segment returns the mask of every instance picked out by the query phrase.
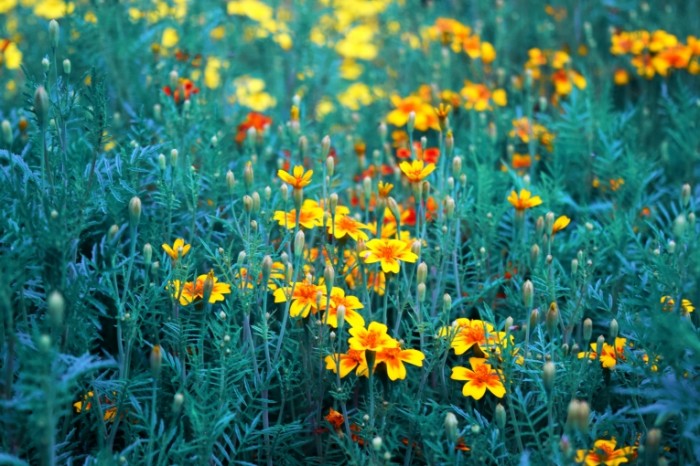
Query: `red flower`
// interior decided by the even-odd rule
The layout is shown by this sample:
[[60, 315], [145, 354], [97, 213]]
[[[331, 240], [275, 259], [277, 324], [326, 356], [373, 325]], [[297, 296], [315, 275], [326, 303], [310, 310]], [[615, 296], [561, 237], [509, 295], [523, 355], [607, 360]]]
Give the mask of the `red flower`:
[[168, 96], [173, 97], [176, 104], [183, 102], [190, 99], [191, 95], [199, 93], [199, 88], [196, 87], [192, 81], [186, 78], [180, 78], [178, 84], [177, 88], [173, 89], [169, 86], [163, 86], [163, 92]]
[[237, 143], [241, 143], [246, 139], [249, 128], [254, 128], [260, 133], [264, 128], [272, 123], [272, 119], [269, 117], [260, 113], [254, 112], [250, 112], [247, 116], [245, 121], [238, 125], [236, 138], [235, 139]]

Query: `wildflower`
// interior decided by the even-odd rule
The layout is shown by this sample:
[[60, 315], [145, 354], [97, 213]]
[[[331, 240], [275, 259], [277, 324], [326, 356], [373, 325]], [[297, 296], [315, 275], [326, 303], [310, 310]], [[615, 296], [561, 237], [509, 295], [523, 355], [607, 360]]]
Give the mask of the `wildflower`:
[[390, 183], [386, 183], [382, 181], [379, 181], [378, 186], [378, 194], [380, 198], [385, 199], [388, 197], [390, 193], [394, 186], [394, 185]]
[[271, 118], [261, 113], [255, 112], [250, 112], [242, 123], [237, 127], [236, 142], [240, 144], [246, 139], [249, 129], [254, 128], [259, 132], [263, 131], [265, 127], [269, 126], [272, 122]]
[[330, 407], [328, 414], [323, 418], [333, 426], [336, 431], [339, 431], [344, 422], [344, 418], [342, 414]]
[[363, 254], [363, 258], [366, 263], [373, 263], [380, 262], [382, 271], [386, 273], [398, 273], [400, 268], [400, 261], [409, 262], [413, 263], [417, 260], [418, 256], [411, 251], [411, 247], [403, 241], [392, 239], [372, 239], [365, 244], [367, 249]]
[[529, 169], [532, 164], [532, 157], [528, 154], [522, 154], [514, 153], [512, 156], [512, 167], [517, 170], [522, 170]]
[[480, 345], [487, 345], [490, 335], [494, 334], [495, 330], [494, 326], [487, 322], [476, 319], [472, 320], [465, 318], [459, 318], [450, 326], [441, 328], [437, 336], [442, 337], [451, 337], [450, 345], [457, 355], [463, 354], [475, 345], [478, 349]]
[[444, 103], [440, 103], [439, 106], [434, 108], [435, 113], [438, 118], [439, 126], [443, 132], [446, 128], [446, 124], [448, 116], [452, 109], [451, 105], [445, 105]]
[[301, 208], [297, 219], [297, 213], [296, 209], [293, 209], [288, 212], [282, 211], [275, 211], [272, 218], [277, 221], [281, 227], [285, 227], [290, 230], [296, 229], [298, 219], [299, 226], [309, 229], [323, 225], [324, 212], [323, 209], [316, 201], [308, 199], [304, 201]]
[[553, 235], [567, 227], [571, 221], [569, 217], [562, 215], [557, 218], [554, 222], [552, 228], [551, 234]]
[[470, 396], [477, 400], [481, 399], [485, 393], [487, 389], [496, 397], [501, 398], [505, 395], [505, 388], [501, 380], [500, 372], [494, 369], [482, 358], [471, 358], [469, 359], [472, 370], [460, 366], [452, 368], [451, 379], [467, 381], [464, 386], [462, 392], [464, 396]]
[[410, 114], [413, 112], [415, 116], [415, 129], [419, 131], [426, 131], [429, 129], [439, 130], [439, 122], [432, 106], [417, 96], [411, 96], [404, 98], [394, 95], [391, 99], [392, 103], [396, 108], [389, 113], [386, 118], [388, 123], [398, 127], [404, 126], [408, 123]]
[[18, 69], [22, 62], [22, 54], [16, 44], [8, 39], [0, 39], [0, 64], [4, 65], [8, 69]]
[[612, 466], [617, 466], [623, 463], [627, 463], [632, 458], [636, 455], [635, 447], [630, 446], [616, 449], [617, 441], [613, 438], [609, 440], [600, 439], [595, 441], [593, 449], [588, 451], [584, 450], [578, 450], [576, 456], [575, 460], [579, 463], [585, 464], [587, 466], [597, 466], [601, 465]]
[[194, 282], [187, 282], [183, 283], [179, 280], [174, 280], [169, 283], [173, 298], [178, 299], [180, 304], [184, 306], [203, 298], [205, 293], [205, 283], [210, 276], [212, 287], [209, 296], [208, 302], [212, 304], [225, 299], [224, 294], [231, 294], [231, 285], [224, 283], [220, 283], [217, 278], [211, 273], [199, 275]]
[[[75, 402], [73, 405], [76, 413], [80, 413], [84, 410], [85, 411], [91, 410], [93, 401], [95, 401], [95, 396], [93, 391], [90, 391], [84, 395], [82, 401]], [[112, 401], [105, 396], [101, 402], [105, 408], [103, 414], [103, 421], [112, 422], [116, 417], [117, 407], [113, 405]]]
[[380, 363], [385, 363], [388, 377], [393, 381], [400, 379], [405, 379], [407, 372], [404, 363], [411, 364], [417, 366], [422, 367], [425, 356], [422, 352], [412, 349], [402, 349], [398, 346], [394, 347], [386, 347], [380, 350], [376, 355], [375, 366]]
[[501, 107], [507, 105], [507, 97], [505, 91], [502, 89], [496, 89], [492, 91], [484, 84], [479, 84], [466, 81], [465, 86], [461, 91], [461, 95], [465, 100], [465, 108], [479, 112], [492, 109], [491, 103]]
[[178, 104], [185, 101], [190, 99], [193, 94], [198, 94], [199, 90], [190, 79], [184, 78], [179, 78], [177, 87], [173, 89], [169, 86], [164, 86], [163, 91], [167, 96], [172, 97], [175, 103]]
[[626, 69], [619, 68], [614, 71], [613, 79], [616, 86], [623, 86], [628, 84], [630, 80], [629, 74]]
[[401, 162], [400, 167], [401, 170], [411, 182], [416, 183], [420, 182], [424, 179], [431, 173], [436, 169], [435, 165], [431, 163], [425, 165], [422, 160], [418, 160], [411, 162], [406, 162], [408, 161]]
[[625, 353], [626, 339], [624, 338], [616, 337], [614, 345], [603, 343], [600, 356], [596, 353], [597, 347], [597, 343], [595, 342], [590, 344], [591, 349], [588, 353], [584, 352], [578, 352], [578, 358], [580, 359], [585, 358], [587, 353], [589, 358], [593, 360], [599, 358], [603, 368], [614, 369], [619, 359], [622, 361], [626, 360]]
[[356, 369], [355, 373], [358, 377], [363, 376], [367, 377], [369, 373], [367, 364], [365, 351], [351, 348], [345, 354], [335, 354], [326, 356], [324, 360], [326, 364], [326, 369], [335, 373], [340, 368], [339, 377], [343, 378], [351, 372]]
[[542, 204], [542, 199], [538, 196], [531, 196], [531, 192], [525, 189], [521, 189], [518, 195], [514, 189], [509, 196], [508, 201], [514, 206], [517, 211], [522, 211]]
[[366, 233], [362, 229], [369, 229], [369, 226], [360, 222], [351, 216], [349, 215], [336, 215], [334, 218], [333, 224], [329, 224], [327, 228], [329, 234], [332, 234], [335, 238], [340, 239], [348, 236], [357, 242], [360, 239], [367, 241], [368, 237]]
[[344, 289], [339, 287], [332, 287], [331, 292], [329, 297], [324, 296], [321, 301], [321, 309], [328, 309], [323, 321], [333, 328], [337, 328], [338, 324], [337, 312], [339, 307], [342, 306], [345, 308], [345, 321], [352, 327], [364, 327], [365, 323], [364, 319], [361, 314], [356, 311], [364, 307], [357, 297], [350, 295], [346, 295]]
[[[675, 301], [672, 297], [668, 296], [661, 296], [660, 303], [664, 305], [663, 307], [663, 311], [668, 312], [672, 311], [675, 306]], [[693, 312], [695, 308], [691, 301], [687, 299], [681, 299], [681, 309], [684, 314], [689, 314]]]
[[349, 345], [351, 349], [360, 350], [379, 351], [388, 347], [398, 347], [399, 343], [387, 334], [387, 326], [378, 322], [372, 321], [366, 329], [363, 327], [355, 327], [350, 329], [349, 332], [352, 336], [348, 341]]
[[190, 250], [191, 246], [190, 244], [185, 244], [184, 239], [178, 237], [174, 242], [172, 247], [165, 243], [161, 246], [166, 253], [174, 261], [176, 261], [187, 254]]
[[282, 303], [291, 300], [290, 311], [290, 316], [295, 317], [300, 316], [304, 318], [308, 316], [310, 312], [317, 313], [318, 297], [319, 293], [323, 296], [326, 291], [326, 286], [316, 285], [305, 279], [304, 281], [295, 283], [290, 286], [279, 288], [274, 292], [275, 303]]
[[569, 95], [572, 91], [574, 86], [580, 89], [585, 89], [587, 83], [584, 77], [579, 73], [573, 70], [560, 69], [553, 73], [551, 78], [555, 87], [555, 91], [558, 95], [563, 96]]
[[313, 170], [304, 171], [304, 167], [299, 165], [294, 167], [293, 174], [291, 174], [284, 170], [280, 169], [277, 173], [278, 177], [283, 181], [291, 185], [295, 189], [302, 189], [306, 186], [310, 184], [312, 175], [313, 175]]

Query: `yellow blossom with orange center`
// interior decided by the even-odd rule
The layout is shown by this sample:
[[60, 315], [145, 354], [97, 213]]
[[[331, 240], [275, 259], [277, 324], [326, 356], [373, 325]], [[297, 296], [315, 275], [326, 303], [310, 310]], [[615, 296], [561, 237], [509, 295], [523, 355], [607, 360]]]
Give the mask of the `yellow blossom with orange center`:
[[348, 331], [352, 335], [348, 342], [351, 349], [366, 351], [368, 350], [377, 352], [385, 348], [400, 346], [398, 342], [387, 334], [387, 326], [378, 322], [372, 321], [367, 328], [361, 327], [353, 327]]
[[366, 224], [360, 222], [351, 216], [349, 215], [336, 215], [332, 224], [327, 225], [328, 233], [333, 235], [336, 239], [341, 239], [348, 236], [357, 242], [360, 238], [365, 241], [369, 238], [363, 230], [370, 229]]
[[469, 358], [471, 369], [459, 366], [452, 368], [451, 380], [466, 381], [462, 391], [463, 395], [478, 400], [482, 398], [488, 389], [492, 394], [498, 398], [502, 398], [506, 391], [501, 379], [500, 371], [494, 369], [482, 358]]
[[430, 163], [426, 165], [422, 160], [416, 160], [411, 162], [403, 161], [399, 166], [401, 170], [411, 182], [416, 183], [423, 181], [423, 180], [436, 169], [435, 164]]
[[291, 317], [299, 317], [306, 318], [312, 311], [315, 315], [318, 311], [318, 305], [323, 298], [327, 290], [326, 286], [316, 285], [305, 279], [304, 281], [295, 283], [290, 286], [278, 288], [273, 294], [275, 303], [279, 303], [291, 301], [289, 312]]
[[596, 440], [592, 449], [587, 451], [585, 450], [578, 450], [575, 459], [577, 463], [587, 466], [598, 466], [602, 465], [609, 466], [618, 466], [623, 463], [627, 463], [628, 461], [636, 456], [636, 448], [631, 446], [624, 447], [617, 449], [617, 442], [613, 437], [610, 441], [602, 439]]
[[515, 208], [518, 211], [522, 211], [542, 204], [542, 199], [538, 196], [532, 196], [530, 191], [522, 188], [518, 194], [514, 189], [509, 195], [508, 200]]
[[376, 354], [375, 367], [380, 363], [384, 363], [386, 367], [388, 377], [393, 381], [406, 378], [407, 372], [404, 363], [410, 364], [421, 367], [426, 356], [422, 352], [412, 349], [403, 349], [398, 346], [394, 347], [387, 347], [382, 349]]
[[285, 182], [291, 185], [295, 189], [302, 189], [306, 186], [310, 184], [313, 173], [313, 170], [305, 171], [303, 166], [298, 165], [293, 168], [293, 172], [291, 174], [284, 170], [280, 169], [277, 174], [280, 179]]
[[190, 251], [191, 245], [185, 244], [184, 239], [178, 238], [173, 243], [172, 247], [165, 243], [161, 246], [168, 256], [170, 256], [173, 261], [177, 261], [179, 258], [183, 257]]
[[378, 238], [370, 240], [366, 244], [366, 250], [362, 256], [365, 262], [369, 264], [379, 262], [381, 266], [382, 271], [386, 273], [398, 273], [400, 269], [400, 261], [414, 263], [419, 257], [411, 251], [411, 247], [404, 241], [394, 239]]

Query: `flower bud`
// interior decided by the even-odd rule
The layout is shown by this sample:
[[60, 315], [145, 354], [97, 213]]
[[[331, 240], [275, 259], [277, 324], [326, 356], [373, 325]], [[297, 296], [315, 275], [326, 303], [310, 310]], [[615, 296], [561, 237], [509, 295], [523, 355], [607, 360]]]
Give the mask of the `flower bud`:
[[596, 341], [596, 348], [595, 353], [600, 356], [602, 352], [603, 346], [605, 342], [605, 338], [603, 335], [599, 335], [599, 336]]
[[500, 403], [498, 403], [495, 409], [494, 418], [495, 418], [495, 422], [497, 426], [501, 431], [504, 430], [506, 423], [506, 412], [504, 406]]
[[554, 384], [554, 380], [555, 376], [556, 368], [555, 364], [551, 361], [546, 361], [543, 367], [543, 371], [542, 375], [544, 388], [548, 395], [552, 395], [551, 394]]
[[590, 340], [592, 336], [593, 324], [591, 319], [590, 318], [586, 318], [583, 323], [583, 341], [587, 344]]
[[69, 75], [71, 74], [72, 69], [72, 65], [70, 60], [66, 58], [67, 59], [64, 59], [62, 64], [63, 66], [63, 68], [64, 74]]
[[571, 262], [571, 275], [574, 276], [577, 274], [579, 263], [578, 259], [574, 258]]
[[549, 213], [548, 211], [545, 217], [545, 227], [546, 227], [545, 231], [549, 234], [553, 231], [552, 230], [554, 223], [555, 218], [554, 217], [554, 213], [550, 211]]
[[371, 198], [372, 190], [372, 180], [369, 176], [365, 176], [362, 181], [363, 191], [364, 195], [366, 199], [370, 199]]
[[302, 257], [305, 244], [305, 236], [302, 230], [299, 230], [296, 234], [294, 240], [294, 255], [298, 258]]
[[425, 283], [427, 278], [428, 268], [426, 263], [425, 262], [421, 262], [418, 266], [416, 272], [417, 279], [417, 283]]
[[113, 224], [109, 229], [107, 234], [108, 238], [109, 241], [113, 241], [116, 237], [119, 231], [119, 226], [115, 224]]
[[151, 371], [154, 377], [159, 374], [162, 366], [162, 356], [161, 347], [158, 345], [153, 345], [150, 355], [150, 361]]
[[44, 87], [40, 85], [36, 90], [34, 96], [34, 110], [40, 127], [44, 129], [48, 121], [49, 108], [50, 104], [49, 97]]
[[161, 170], [161, 172], [166, 170], [167, 164], [166, 158], [164, 154], [160, 153], [158, 156], [158, 161], [157, 161], [159, 169]]
[[383, 448], [382, 447], [383, 442], [381, 437], [377, 436], [372, 439], [372, 446], [375, 451], [379, 451]]
[[237, 260], [237, 265], [242, 266], [245, 264], [247, 256], [247, 254], [245, 250], [241, 250], [238, 255]]
[[244, 172], [244, 182], [247, 189], [249, 189], [252, 187], [254, 180], [254, 176], [253, 167], [251, 162], [249, 162], [245, 165]]
[[52, 48], [57, 48], [59, 41], [59, 26], [58, 22], [53, 18], [49, 23], [49, 37], [50, 43]]
[[411, 252], [412, 252], [418, 256], [420, 257], [421, 253], [421, 241], [419, 240], [414, 240], [411, 246]]
[[64, 318], [65, 306], [65, 301], [62, 295], [59, 291], [53, 291], [48, 297], [47, 301], [48, 313], [52, 323], [55, 326], [61, 326], [63, 322]]
[[526, 280], [522, 287], [522, 292], [523, 300], [524, 304], [527, 309], [531, 309], [533, 305], [534, 301], [534, 285], [530, 280]]
[[328, 293], [330, 296], [330, 291], [334, 283], [335, 275], [335, 271], [332, 264], [329, 262], [325, 265], [324, 272], [324, 277], [325, 283], [328, 288]]
[[674, 235], [678, 238], [682, 237], [686, 230], [687, 226], [687, 222], [686, 218], [684, 214], [680, 214], [674, 219], [673, 229]]
[[539, 216], [536, 221], [536, 237], [538, 240], [542, 237], [544, 230], [545, 226], [545, 222], [544, 217], [540, 216]]
[[617, 338], [619, 331], [619, 327], [618, 323], [616, 319], [612, 319], [609, 325], [609, 332], [608, 336], [611, 343], [612, 344], [614, 344], [615, 339]]
[[230, 194], [232, 194], [235, 186], [235, 178], [234, 173], [230, 170], [228, 170], [226, 174], [226, 183]]
[[418, 283], [417, 288], [417, 295], [418, 301], [422, 303], [423, 302], [425, 301], [426, 293], [426, 287], [425, 283]]
[[657, 459], [659, 455], [659, 449], [661, 437], [662, 437], [661, 430], [655, 427], [648, 431], [645, 444], [645, 455], [648, 459], [647, 464], [653, 464]]
[[446, 292], [443, 296], [443, 310], [444, 312], [448, 312], [451, 310], [452, 306], [452, 300], [451, 296], [447, 293]]
[[451, 130], [448, 130], [445, 137], [445, 143], [446, 155], [450, 156], [453, 152], [454, 146], [454, 136]]
[[[331, 144], [331, 139], [329, 135], [325, 135], [322, 139], [321, 144], [321, 159], [327, 158], [330, 152]], [[332, 176], [332, 173], [330, 173], [330, 176]]]
[[244, 211], [249, 214], [253, 209], [253, 202], [252, 197], [248, 195], [244, 195], [242, 199]]
[[326, 166], [327, 176], [329, 177], [333, 177], [334, 173], [335, 164], [335, 160], [333, 157], [329, 156], [326, 159]]
[[667, 244], [667, 249], [670, 254], [674, 254], [676, 249], [676, 242], [672, 240], [669, 240]]
[[272, 271], [273, 263], [271, 256], [265, 255], [262, 261], [261, 271], [262, 275], [262, 282], [264, 288], [268, 281]]
[[153, 249], [150, 243], [146, 243], [143, 248], [144, 262], [146, 266], [150, 265], [152, 259]]
[[531, 311], [530, 315], [529, 324], [529, 329], [531, 329], [535, 327], [539, 322], [539, 317], [540, 319], [539, 313], [539, 309], [536, 308]]
[[530, 250], [530, 260], [532, 265], [535, 265], [537, 262], [539, 257], [540, 249], [538, 245], [537, 244], [533, 244]]
[[10, 122], [7, 120], [3, 120], [1, 125], [2, 127], [2, 133], [4, 142], [9, 146], [11, 146], [13, 142], [14, 138], [13, 139], [13, 134]]
[[549, 333], [551, 337], [554, 337], [556, 332], [559, 321], [559, 311], [558, 306], [556, 302], [552, 302], [549, 307], [546, 317], [546, 326]]
[[251, 196], [252, 200], [252, 212], [255, 213], [259, 213], [259, 212], [261, 208], [261, 199], [259, 193], [256, 191], [254, 191]]
[[445, 432], [446, 430], [446, 435], [450, 442], [456, 442], [458, 439], [458, 422], [457, 418], [454, 413], [448, 412], [445, 416], [444, 422]]
[[182, 406], [184, 402], [184, 395], [181, 393], [176, 393], [173, 398], [173, 404], [172, 409], [173, 413], [179, 413], [181, 410]]
[[[444, 200], [445, 212], [446, 217], [449, 219], [453, 218], [456, 205], [455, 201], [451, 196], [447, 195]], [[452, 180], [452, 178], [449, 179]]]
[[176, 149], [172, 149], [170, 152], [170, 162], [173, 167], [177, 166], [178, 159], [179, 155], [179, 151]]
[[130, 201], [128, 206], [129, 214], [129, 218], [131, 226], [134, 227], [138, 225], [142, 211], [142, 206], [140, 198], [137, 196], [133, 196]]
[[690, 184], [687, 183], [682, 186], [681, 191], [681, 204], [683, 208], [686, 208], [689, 204], [691, 196], [691, 188]]
[[452, 173], [455, 178], [460, 176], [462, 171], [462, 158], [459, 156], [454, 156], [452, 160]]

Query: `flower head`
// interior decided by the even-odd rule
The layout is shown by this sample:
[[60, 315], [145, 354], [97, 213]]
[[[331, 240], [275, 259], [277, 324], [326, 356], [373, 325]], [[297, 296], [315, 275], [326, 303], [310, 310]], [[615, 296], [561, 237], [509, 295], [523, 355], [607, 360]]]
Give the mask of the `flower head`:
[[369, 373], [367, 364], [365, 351], [351, 348], [345, 354], [335, 354], [326, 356], [324, 360], [326, 364], [326, 369], [336, 373], [339, 368], [339, 378], [343, 378], [351, 372], [356, 369], [356, 375], [367, 377]]
[[420, 182], [424, 179], [431, 173], [436, 169], [435, 164], [431, 163], [425, 165], [422, 160], [417, 160], [412, 162], [404, 161], [399, 166], [401, 170], [406, 176], [410, 181], [415, 183]]
[[306, 279], [303, 282], [297, 282], [290, 286], [276, 289], [274, 292], [275, 303], [287, 302], [291, 299], [290, 312], [291, 317], [307, 317], [312, 310], [314, 314], [318, 312], [319, 294], [322, 300], [326, 290], [326, 286], [316, 285]]
[[560, 216], [554, 221], [551, 234], [553, 235], [562, 230], [566, 228], [569, 224], [571, 220], [570, 218], [564, 215], [563, 215], [561, 216]]
[[464, 396], [470, 396], [477, 400], [481, 399], [485, 393], [487, 389], [498, 398], [502, 398], [506, 391], [501, 379], [500, 372], [494, 369], [482, 358], [469, 358], [471, 369], [459, 366], [452, 368], [451, 379], [456, 380], [467, 381], [464, 386], [462, 392]]
[[170, 256], [173, 261], [177, 261], [179, 258], [183, 257], [190, 251], [191, 245], [189, 244], [185, 244], [184, 239], [178, 238], [173, 243], [172, 247], [165, 243], [162, 246], [165, 252]]
[[348, 341], [351, 349], [362, 350], [379, 351], [388, 347], [397, 347], [399, 343], [387, 334], [387, 326], [373, 320], [366, 329], [363, 327], [355, 327], [350, 329], [349, 332], [352, 336]]
[[293, 173], [291, 174], [284, 170], [280, 169], [277, 174], [280, 179], [285, 182], [291, 185], [295, 189], [302, 189], [309, 184], [310, 184], [312, 175], [313, 175], [313, 170], [309, 170], [305, 172], [303, 166], [298, 165], [293, 168]]
[[493, 325], [484, 321], [475, 319], [459, 318], [449, 327], [445, 327], [440, 330], [438, 336], [443, 337], [451, 337], [450, 345], [457, 355], [461, 355], [474, 346], [484, 345], [485, 346], [493, 342], [493, 338], [499, 334], [504, 332], [496, 332]]
[[363, 230], [369, 229], [368, 226], [360, 222], [350, 215], [337, 215], [336, 213], [333, 223], [328, 225], [328, 233], [333, 235], [336, 239], [341, 239], [347, 236], [356, 241], [360, 239], [367, 241], [368, 237], [367, 235]]
[[303, 202], [297, 219], [297, 213], [296, 209], [293, 209], [288, 212], [282, 211], [275, 211], [273, 215], [273, 219], [278, 222], [280, 226], [285, 227], [290, 230], [296, 229], [298, 219], [299, 226], [309, 229], [323, 225], [324, 210], [315, 200], [308, 199]]
[[350, 295], [346, 295], [344, 289], [339, 287], [332, 287], [330, 297], [324, 296], [321, 300], [321, 309], [328, 309], [327, 314], [322, 320], [333, 328], [337, 328], [338, 324], [338, 308], [342, 305], [345, 309], [344, 320], [352, 327], [364, 327], [365, 323], [364, 319], [358, 310], [364, 307], [357, 297]]
[[380, 363], [385, 363], [388, 377], [393, 381], [406, 378], [407, 372], [404, 363], [406, 363], [421, 367], [425, 358], [424, 354], [418, 350], [410, 349], [402, 349], [398, 346], [394, 347], [386, 347], [380, 350], [376, 355], [375, 366]]
[[393, 239], [383, 239], [372, 239], [366, 243], [366, 250], [363, 254], [363, 258], [366, 263], [373, 263], [380, 262], [382, 270], [386, 273], [392, 272], [397, 274], [400, 269], [400, 261], [414, 263], [419, 257], [412, 252], [410, 246], [404, 241]]
[[512, 190], [507, 200], [514, 206], [517, 211], [522, 211], [542, 204], [542, 199], [538, 196], [531, 196], [531, 192], [525, 189], [521, 189], [519, 194]]
[[169, 285], [172, 297], [179, 300], [179, 303], [184, 306], [204, 298], [205, 292], [205, 284], [209, 278], [212, 287], [209, 296], [208, 302], [212, 304], [225, 299], [224, 294], [231, 294], [231, 285], [224, 283], [220, 283], [216, 277], [211, 274], [203, 274], [198, 276], [195, 281], [182, 283], [180, 280], [172, 280]]
[[576, 461], [587, 466], [598, 466], [602, 465], [611, 466], [617, 466], [622, 463], [626, 463], [636, 455], [635, 447], [630, 446], [616, 449], [616, 440], [613, 438], [609, 440], [600, 439], [595, 441], [593, 449], [588, 451], [584, 450], [577, 450]]

